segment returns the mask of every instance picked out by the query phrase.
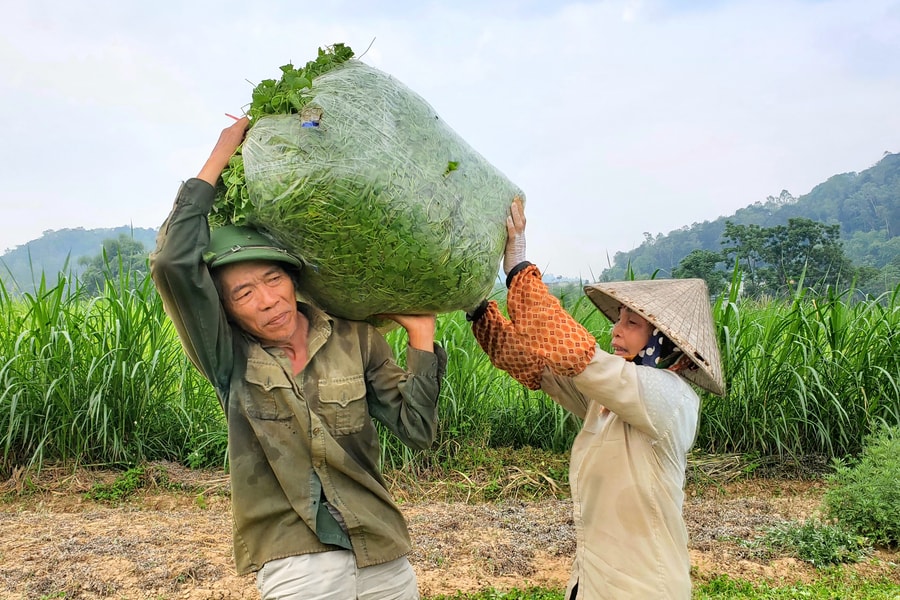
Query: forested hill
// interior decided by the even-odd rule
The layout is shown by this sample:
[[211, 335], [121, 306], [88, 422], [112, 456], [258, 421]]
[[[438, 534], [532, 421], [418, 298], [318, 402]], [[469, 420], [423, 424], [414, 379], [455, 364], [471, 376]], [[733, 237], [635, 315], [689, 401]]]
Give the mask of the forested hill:
[[0, 257], [0, 279], [9, 292], [33, 292], [44, 273], [49, 288], [55, 286], [59, 273], [78, 276], [86, 266], [78, 263], [80, 258], [90, 259], [101, 254], [104, 241], [118, 238], [121, 234], [142, 244], [148, 253], [155, 247], [156, 230], [147, 228], [134, 228], [127, 226], [87, 230], [80, 228], [45, 231], [41, 237], [3, 253]]
[[664, 235], [650, 236], [635, 250], [615, 253], [613, 266], [603, 272], [602, 277], [606, 281], [624, 278], [629, 263], [637, 278], [646, 278], [658, 270], [660, 276], [671, 276], [685, 257], [695, 250], [722, 252], [726, 222], [738, 225], [768, 228], [787, 225], [790, 219], [805, 219], [838, 226], [845, 256], [856, 266], [873, 268], [895, 279], [900, 271], [900, 154], [886, 153], [876, 165], [864, 171], [835, 175], [796, 199], [784, 190], [778, 198], [770, 196], [766, 202], [757, 202], [728, 216], [687, 226]]
[[[844, 256], [856, 267], [867, 267], [875, 288], [891, 289], [900, 282], [900, 154], [886, 153], [878, 163], [865, 171], [835, 175], [802, 196], [795, 198], [785, 191], [777, 198], [772, 197], [738, 210], [733, 215], [687, 226], [664, 235], [650, 236], [635, 250], [615, 253], [613, 266], [602, 273], [602, 280], [624, 279], [629, 264], [637, 278], [648, 278], [656, 272], [664, 278], [677, 274], [684, 258], [695, 251], [707, 251], [709, 255], [722, 252], [726, 223], [739, 227], [773, 228], [785, 226], [792, 219], [804, 219], [838, 227]], [[125, 236], [141, 244], [147, 254], [155, 246], [156, 229], [124, 227], [86, 230], [81, 228], [46, 231], [41, 237], [0, 255], [0, 278], [8, 292], [32, 292], [42, 273], [46, 275], [48, 287], [55, 285], [58, 272], [80, 275], [86, 267], [79, 259], [90, 260], [101, 254], [105, 241]], [[730, 264], [724, 259], [715, 268], [726, 273], [733, 267], [733, 257]], [[707, 276], [682, 274], [678, 276]]]

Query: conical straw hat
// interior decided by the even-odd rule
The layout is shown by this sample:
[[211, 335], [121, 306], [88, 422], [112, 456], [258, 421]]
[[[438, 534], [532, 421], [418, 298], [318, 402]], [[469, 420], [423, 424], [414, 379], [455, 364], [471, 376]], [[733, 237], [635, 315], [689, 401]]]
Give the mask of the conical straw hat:
[[696, 370], [683, 370], [678, 373], [696, 385], [717, 395], [724, 396], [725, 389], [719, 351], [707, 287], [703, 279], [666, 279], [662, 280], [649, 280], [593, 283], [584, 287], [585, 293], [604, 315], [614, 322], [618, 320], [620, 306], [625, 306], [640, 315], [661, 331], [687, 355], [700, 368]]

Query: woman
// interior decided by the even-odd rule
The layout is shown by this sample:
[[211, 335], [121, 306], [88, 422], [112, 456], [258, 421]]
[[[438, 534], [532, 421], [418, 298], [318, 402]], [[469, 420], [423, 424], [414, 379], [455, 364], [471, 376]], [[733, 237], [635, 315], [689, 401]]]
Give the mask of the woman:
[[531, 389], [540, 389], [584, 421], [571, 450], [570, 476], [577, 540], [577, 549], [566, 599], [690, 599], [691, 589], [687, 532], [682, 515], [686, 459], [696, 433], [701, 400], [688, 382], [722, 396], [724, 385], [707, 290], [703, 280], [658, 280], [592, 284], [585, 287], [586, 294], [613, 323], [611, 354], [602, 350], [591, 335], [565, 311], [543, 283], [538, 268], [525, 260], [525, 217], [518, 198], [511, 205], [504, 265], [509, 289], [507, 303], [510, 321], [501, 314], [495, 301], [485, 302], [469, 315], [475, 337], [495, 365]]

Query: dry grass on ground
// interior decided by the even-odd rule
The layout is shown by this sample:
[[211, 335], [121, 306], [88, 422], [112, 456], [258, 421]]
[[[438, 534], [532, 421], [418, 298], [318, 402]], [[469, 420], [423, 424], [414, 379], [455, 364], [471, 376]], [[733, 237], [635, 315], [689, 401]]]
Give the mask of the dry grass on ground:
[[[230, 546], [231, 526], [227, 476], [222, 473], [188, 470], [173, 464], [156, 464], [147, 469], [140, 492], [114, 506], [87, 499], [85, 495], [97, 482], [112, 483], [118, 474], [107, 471], [45, 469], [37, 476], [20, 472], [0, 486], [0, 595], [4, 598], [64, 598], [84, 600], [107, 598], [195, 600], [257, 598], [253, 577], [234, 575]], [[515, 493], [517, 482], [533, 492], [541, 477], [511, 468], [504, 501], [483, 502], [479, 496], [489, 485], [496, 493], [498, 484], [457, 477], [456, 481], [411, 482], [394, 479], [394, 490], [409, 521], [415, 549], [410, 557], [424, 595], [539, 585], [558, 589], [565, 585], [575, 544], [569, 504], [564, 491], [547, 480], [542, 500]], [[697, 582], [722, 574], [743, 578], [777, 581], [810, 581], [817, 577], [816, 569], [791, 557], [761, 558], [736, 541], [757, 536], [765, 527], [787, 520], [802, 520], [818, 513], [823, 491], [822, 480], [778, 477], [745, 479], [719, 472], [719, 479], [696, 469], [687, 490], [685, 516], [691, 536], [691, 557]], [[892, 577], [900, 586], [900, 554], [880, 551], [872, 559], [850, 567], [863, 575]]]

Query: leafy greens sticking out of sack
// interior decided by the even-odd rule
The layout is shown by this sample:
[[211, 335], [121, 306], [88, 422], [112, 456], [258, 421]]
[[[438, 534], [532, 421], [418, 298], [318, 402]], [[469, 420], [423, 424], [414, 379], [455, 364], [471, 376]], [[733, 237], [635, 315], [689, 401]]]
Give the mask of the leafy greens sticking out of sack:
[[[318, 49], [317, 58], [306, 63], [304, 67], [297, 69], [290, 63], [280, 67], [282, 75], [279, 80], [267, 79], [260, 82], [253, 90], [251, 103], [247, 113], [252, 127], [258, 118], [264, 115], [299, 113], [312, 97], [311, 86], [314, 78], [342, 64], [354, 56], [353, 49], [341, 43], [337, 43], [332, 46]], [[245, 183], [242, 152], [240, 147], [223, 171], [214, 206], [210, 218], [210, 226], [217, 226], [230, 223], [239, 224], [246, 224], [246, 213], [251, 209]]]

